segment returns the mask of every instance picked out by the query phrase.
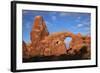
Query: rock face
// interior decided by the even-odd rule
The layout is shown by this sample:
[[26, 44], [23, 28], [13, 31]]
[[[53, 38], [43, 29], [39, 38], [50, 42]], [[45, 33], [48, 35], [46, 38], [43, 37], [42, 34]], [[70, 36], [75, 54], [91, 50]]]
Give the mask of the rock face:
[[32, 47], [37, 47], [35, 46], [39, 45], [40, 40], [43, 40], [47, 35], [48, 37], [49, 33], [47, 29], [46, 25], [42, 17], [40, 16], [36, 16], [35, 19], [34, 24], [32, 30], [30, 34], [31, 36]]
[[[49, 33], [47, 29], [46, 25], [42, 17], [40, 16], [36, 16], [35, 19], [32, 29], [31, 34], [30, 32], [31, 38], [30, 36], [32, 44], [31, 46], [33, 47], [30, 49], [34, 49], [30, 51], [32, 52], [29, 54], [33, 55], [38, 55], [39, 54], [39, 50], [41, 50], [37, 47], [40, 45], [40, 41], [44, 39], [45, 37], [49, 35]], [[34, 53], [35, 51], [35, 54]]]
[[[82, 37], [80, 33], [78, 33], [78, 34], [73, 36], [72, 41], [70, 42], [70, 46], [69, 50], [71, 51], [67, 52], [70, 54], [74, 54], [73, 55], [79, 52], [82, 46], [83, 46], [83, 42]], [[70, 50], [71, 48], [72, 50]]]
[[65, 38], [67, 33], [54, 33], [56, 34], [52, 34], [46, 37], [45, 38], [45, 39], [41, 41], [41, 45], [42, 43], [43, 45], [44, 50], [42, 55], [47, 56], [51, 55], [58, 56], [62, 54], [66, 54], [66, 47], [64, 41]]
[[23, 57], [25, 58], [29, 58], [29, 53], [28, 55], [29, 52], [25, 42], [23, 40], [22, 44], [23, 52]]
[[[65, 54], [70, 55], [74, 55], [78, 53], [80, 53], [81, 49], [85, 43], [86, 47], [90, 48], [90, 39], [91, 41], [90, 37], [84, 37], [84, 39], [80, 33], [76, 35], [70, 32], [56, 32], [58, 33], [49, 34], [49, 33], [47, 29], [46, 25], [43, 19], [44, 18], [40, 16], [36, 16], [34, 22], [32, 29], [32, 31], [30, 33], [30, 37], [31, 43], [27, 44], [23, 41], [23, 58], [29, 58], [37, 56], [59, 56]], [[72, 39], [71, 41], [68, 49], [66, 49], [66, 45], [64, 41], [66, 37], [71, 37]]]

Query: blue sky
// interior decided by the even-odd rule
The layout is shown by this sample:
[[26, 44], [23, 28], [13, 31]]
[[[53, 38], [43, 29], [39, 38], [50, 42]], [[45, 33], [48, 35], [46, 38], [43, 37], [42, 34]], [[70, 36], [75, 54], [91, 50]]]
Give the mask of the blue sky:
[[91, 22], [90, 18], [91, 20], [91, 15], [90, 13], [86, 13], [72, 12], [62, 12], [46, 11], [39, 11], [27, 10], [23, 10], [22, 13], [22, 37], [23, 35], [22, 39], [27, 43], [30, 42], [30, 33], [32, 28], [32, 24], [33, 26], [35, 16], [39, 15], [44, 17], [42, 18], [45, 20], [47, 28], [50, 33], [57, 32], [64, 32], [69, 31], [75, 34], [80, 33], [83, 35], [90, 35], [90, 29], [91, 23], [89, 22]]

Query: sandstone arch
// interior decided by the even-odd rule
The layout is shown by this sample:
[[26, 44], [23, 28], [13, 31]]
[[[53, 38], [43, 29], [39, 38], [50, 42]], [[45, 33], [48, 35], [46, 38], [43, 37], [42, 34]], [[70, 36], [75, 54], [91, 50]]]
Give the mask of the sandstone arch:
[[[62, 54], [67, 54], [66, 49], [67, 51], [66, 46], [66, 45], [64, 41], [66, 37], [72, 37], [72, 40], [74, 40], [75, 36], [73, 33], [69, 32], [59, 32], [51, 34], [49, 36], [45, 37], [45, 39], [40, 41], [42, 42], [39, 44], [43, 44], [43, 45], [46, 51], [46, 49], [51, 49], [47, 51], [52, 53], [48, 54], [50, 53], [46, 54], [47, 55], [53, 55], [58, 56]], [[44, 50], [44, 54], [45, 56], [45, 51]], [[46, 46], [46, 47], [45, 48], [45, 46]]]

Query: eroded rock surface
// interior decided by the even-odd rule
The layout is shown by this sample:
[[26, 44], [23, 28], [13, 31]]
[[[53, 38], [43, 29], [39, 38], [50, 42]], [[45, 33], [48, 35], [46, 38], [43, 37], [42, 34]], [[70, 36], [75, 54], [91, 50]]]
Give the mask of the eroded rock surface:
[[[83, 37], [79, 32], [77, 35], [76, 35], [70, 32], [58, 32], [51, 34], [49, 34], [49, 33], [46, 26], [45, 21], [44, 22], [43, 17], [39, 16], [36, 16], [34, 22], [32, 29], [32, 31], [30, 33], [30, 37], [31, 43], [27, 44], [23, 41], [23, 58], [29, 58], [37, 56], [59, 56], [64, 54], [69, 55], [73, 55], [80, 54], [82, 50], [81, 50], [84, 45], [88, 48], [89, 48], [89, 49], [86, 49], [86, 51], [90, 51], [90, 43], [91, 38], [88, 36]], [[64, 41], [66, 37], [71, 37], [72, 39], [71, 41], [68, 49], [67, 50], [66, 45]], [[91, 54], [89, 53], [88, 57], [90, 57], [89, 55]], [[85, 54], [84, 56], [86, 56]]]

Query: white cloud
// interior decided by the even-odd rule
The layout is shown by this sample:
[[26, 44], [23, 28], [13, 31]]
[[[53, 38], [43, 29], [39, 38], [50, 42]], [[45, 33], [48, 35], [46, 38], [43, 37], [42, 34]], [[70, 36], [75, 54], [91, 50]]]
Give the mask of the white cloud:
[[67, 16], [71, 14], [72, 13], [66, 13], [62, 12], [61, 14], [60, 12], [60, 16]]
[[90, 24], [91, 26], [90, 21], [82, 21], [78, 24], [77, 25], [78, 28], [83, 28], [81, 27], [86, 28], [90, 28]]
[[52, 16], [52, 20], [56, 20], [56, 16]]
[[60, 13], [60, 16], [65, 16], [67, 14], [65, 13]]
[[80, 15], [78, 18], [77, 16], [76, 22], [80, 22], [81, 18]]
[[54, 24], [49, 23], [51, 22], [46, 21], [46, 25], [52, 26]]
[[78, 24], [77, 26], [78, 28], [83, 26], [83, 24]]
[[79, 16], [78, 19], [79, 20], [82, 18]]
[[30, 25], [31, 23], [29, 21], [25, 23], [25, 27], [26, 29], [30, 29]]

